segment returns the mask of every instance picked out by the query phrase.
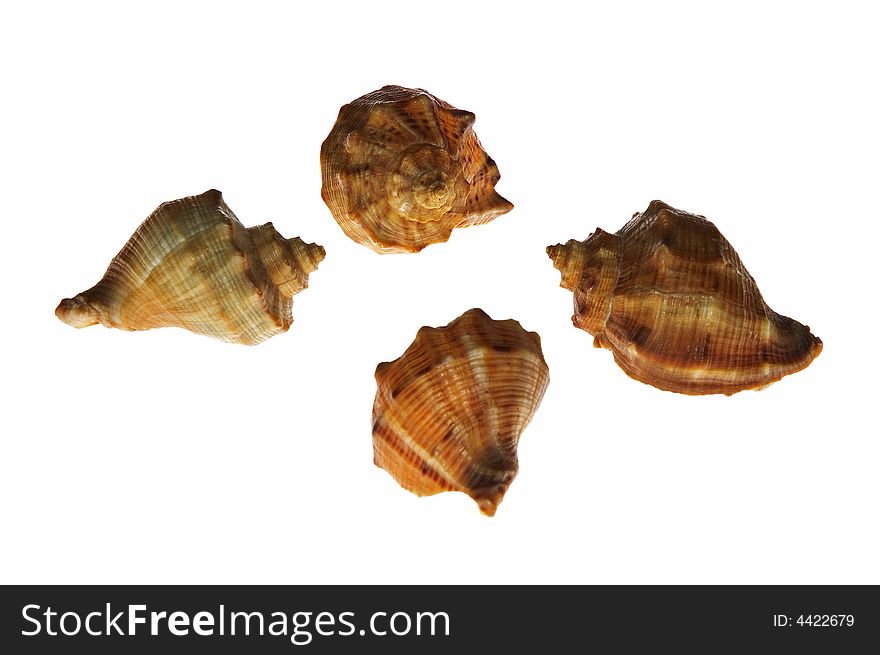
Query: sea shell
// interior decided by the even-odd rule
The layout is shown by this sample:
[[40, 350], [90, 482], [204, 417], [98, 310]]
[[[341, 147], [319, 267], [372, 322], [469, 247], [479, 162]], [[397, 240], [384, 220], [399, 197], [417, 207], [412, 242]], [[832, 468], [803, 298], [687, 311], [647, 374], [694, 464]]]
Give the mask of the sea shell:
[[350, 238], [381, 253], [417, 252], [429, 244], [447, 241], [454, 228], [486, 223], [511, 210], [514, 206], [495, 192], [494, 187], [500, 178], [497, 166], [484, 150], [472, 128], [475, 118], [473, 113], [458, 109], [421, 89], [386, 86], [342, 106], [336, 123], [321, 147], [322, 197], [336, 220]]
[[686, 213], [654, 200], [644, 213], [637, 214], [614, 236], [598, 228], [588, 239], [547, 247], [547, 252], [562, 275], [561, 286], [574, 292], [574, 325], [595, 336], [594, 346], [611, 350], [619, 366], [631, 377], [664, 390], [694, 395], [721, 393], [729, 395], [747, 389], [759, 389], [806, 367], [820, 353], [823, 343], [801, 324], [770, 309], [733, 248], [713, 224], [701, 216]]
[[159, 327], [175, 326], [225, 341], [253, 345], [286, 331], [292, 322], [291, 297], [307, 286], [308, 277], [325, 255], [324, 248], [297, 238], [284, 239], [270, 223], [245, 229], [223, 200], [220, 191], [210, 190], [202, 194], [161, 204], [141, 225], [110, 264], [103, 278], [93, 288], [61, 301], [55, 312], [59, 319], [77, 328], [96, 324], [128, 330], [144, 330]]
[[476, 501], [482, 513], [492, 517], [518, 470], [517, 447], [519, 438], [540, 403], [550, 378], [537, 333], [525, 331], [516, 320], [493, 320], [480, 309], [472, 309], [442, 328], [422, 327], [410, 347], [398, 360], [379, 364], [375, 373], [378, 387], [373, 410], [374, 463], [389, 472], [401, 486], [422, 497], [444, 491], [463, 491]]

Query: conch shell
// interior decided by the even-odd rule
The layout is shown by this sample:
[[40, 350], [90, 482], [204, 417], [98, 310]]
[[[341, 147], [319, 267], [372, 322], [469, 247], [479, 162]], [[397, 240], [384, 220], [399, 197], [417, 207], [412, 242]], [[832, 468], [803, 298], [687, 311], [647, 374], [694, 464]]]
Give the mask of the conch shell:
[[770, 309], [733, 248], [713, 224], [701, 216], [686, 213], [654, 200], [644, 213], [637, 214], [615, 235], [597, 229], [588, 239], [547, 247], [547, 252], [562, 275], [561, 286], [574, 292], [574, 325], [595, 336], [594, 346], [611, 350], [619, 366], [633, 378], [664, 390], [694, 395], [722, 393], [728, 395], [744, 390], [761, 388], [806, 367], [820, 353], [823, 343], [801, 324]]
[[458, 109], [421, 89], [386, 86], [342, 106], [336, 123], [321, 147], [322, 197], [336, 220], [350, 238], [380, 253], [417, 252], [430, 244], [447, 241], [454, 228], [486, 223], [511, 210], [514, 206], [495, 192], [494, 187], [500, 178], [497, 166], [484, 150], [472, 128], [475, 118], [473, 113]]
[[401, 486], [422, 497], [444, 491], [463, 491], [476, 501], [482, 513], [492, 517], [518, 470], [517, 447], [520, 435], [533, 416], [549, 383], [549, 372], [542, 353], [539, 335], [524, 330], [516, 320], [495, 321], [480, 309], [471, 309], [443, 328], [422, 327], [412, 344], [398, 360], [379, 364], [376, 371], [377, 391], [373, 411], [374, 463], [389, 472]]
[[215, 189], [202, 194], [161, 204], [142, 224], [110, 264], [103, 278], [94, 287], [73, 297], [62, 300], [56, 311], [57, 318], [79, 329], [96, 324], [128, 330], [143, 330], [160, 327], [174, 326], [224, 341], [253, 345], [286, 331], [292, 323], [291, 297], [308, 286], [308, 277], [325, 255], [324, 248], [297, 238], [284, 239], [270, 223], [245, 229]]

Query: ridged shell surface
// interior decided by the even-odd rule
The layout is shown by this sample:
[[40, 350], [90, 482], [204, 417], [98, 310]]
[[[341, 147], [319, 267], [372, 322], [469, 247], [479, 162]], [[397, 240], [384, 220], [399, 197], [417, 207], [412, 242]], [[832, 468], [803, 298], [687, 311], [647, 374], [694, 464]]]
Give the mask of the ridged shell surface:
[[392, 475], [403, 487], [420, 496], [446, 491], [462, 491], [474, 499], [483, 513], [492, 517], [518, 470], [517, 447], [521, 433], [534, 415], [550, 379], [537, 333], [525, 331], [516, 320], [493, 320], [480, 309], [471, 309], [443, 328], [421, 327], [413, 343], [399, 359], [381, 364], [376, 369], [377, 391], [373, 411], [374, 463]]
[[654, 200], [645, 212], [636, 215], [614, 235], [598, 229], [586, 240], [547, 247], [547, 252], [562, 275], [561, 286], [574, 292], [574, 325], [595, 336], [595, 345], [611, 350], [619, 366], [631, 377], [664, 390], [694, 395], [722, 393], [729, 395], [742, 390], [761, 388], [809, 365], [822, 349], [822, 343], [807, 327], [770, 309], [734, 249], [711, 222], [700, 216], [678, 210]]
[[77, 328], [97, 324], [128, 330], [138, 330], [174, 326], [224, 341], [253, 345], [287, 330], [292, 322], [291, 297], [308, 286], [308, 277], [326, 254], [321, 246], [307, 243], [298, 238], [284, 239], [270, 223], [245, 229], [225, 203], [219, 191], [211, 190], [200, 195], [163, 203], [141, 225], [111, 263], [104, 276], [94, 287], [73, 297], [62, 300], [55, 312], [59, 319]]
[[483, 224], [512, 209], [513, 205], [493, 190], [500, 177], [497, 166], [484, 150], [472, 128], [475, 118], [473, 113], [458, 109], [421, 89], [386, 86], [342, 106], [336, 123], [321, 147], [322, 196], [335, 219], [350, 238], [380, 253], [417, 252], [429, 244], [447, 241], [454, 228]]

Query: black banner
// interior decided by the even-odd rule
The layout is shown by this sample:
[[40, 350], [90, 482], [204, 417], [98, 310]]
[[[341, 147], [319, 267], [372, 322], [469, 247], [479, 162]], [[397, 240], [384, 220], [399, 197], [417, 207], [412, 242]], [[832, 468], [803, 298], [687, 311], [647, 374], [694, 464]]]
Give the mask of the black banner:
[[2, 651], [6, 653], [125, 653], [156, 652], [341, 653], [379, 650], [386, 653], [438, 653], [511, 650], [515, 652], [577, 652], [601, 647], [603, 651], [630, 652], [647, 644], [677, 651], [710, 652], [736, 647], [746, 652], [863, 652], [880, 644], [880, 602], [874, 587], [689, 587], [403, 586], [229, 587], [99, 586], [75, 587], [5, 587], [2, 591]]

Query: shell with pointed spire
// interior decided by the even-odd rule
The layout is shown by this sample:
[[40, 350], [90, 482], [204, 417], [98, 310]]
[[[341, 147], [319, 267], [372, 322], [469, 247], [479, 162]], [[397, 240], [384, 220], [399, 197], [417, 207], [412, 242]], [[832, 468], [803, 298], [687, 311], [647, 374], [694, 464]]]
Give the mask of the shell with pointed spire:
[[442, 328], [421, 327], [412, 345], [396, 360], [379, 364], [376, 371], [377, 391], [373, 411], [374, 464], [388, 471], [401, 486], [422, 497], [444, 491], [463, 491], [476, 501], [482, 513], [492, 517], [518, 470], [517, 447], [521, 435], [538, 407], [550, 379], [538, 334], [524, 330], [516, 320], [493, 320], [480, 309], [472, 309]]
[[747, 389], [760, 389], [809, 365], [822, 349], [822, 341], [810, 333], [809, 328], [770, 309], [734, 249], [710, 221], [654, 200], [645, 212], [636, 215], [615, 235], [598, 229], [587, 239], [548, 247], [546, 251], [561, 274], [561, 286], [574, 292], [574, 325], [595, 336], [594, 345], [611, 350], [619, 366], [633, 378], [664, 390], [694, 395], [722, 393], [728, 395]]
[[62, 300], [56, 311], [57, 318], [77, 328], [98, 324], [128, 330], [138, 330], [174, 326], [224, 341], [252, 345], [286, 331], [292, 323], [292, 296], [308, 286], [308, 277], [325, 255], [324, 247], [295, 238], [285, 240], [270, 223], [245, 229], [223, 200], [220, 191], [210, 190], [200, 195], [163, 203], [145, 220], [110, 264], [104, 276], [94, 287], [73, 297]]
[[497, 166], [484, 150], [472, 128], [475, 118], [473, 113], [458, 109], [421, 89], [386, 86], [342, 106], [336, 123], [321, 147], [322, 196], [335, 219], [351, 239], [380, 253], [417, 252], [430, 244], [447, 241], [454, 228], [486, 223], [514, 207], [493, 189], [500, 178]]

